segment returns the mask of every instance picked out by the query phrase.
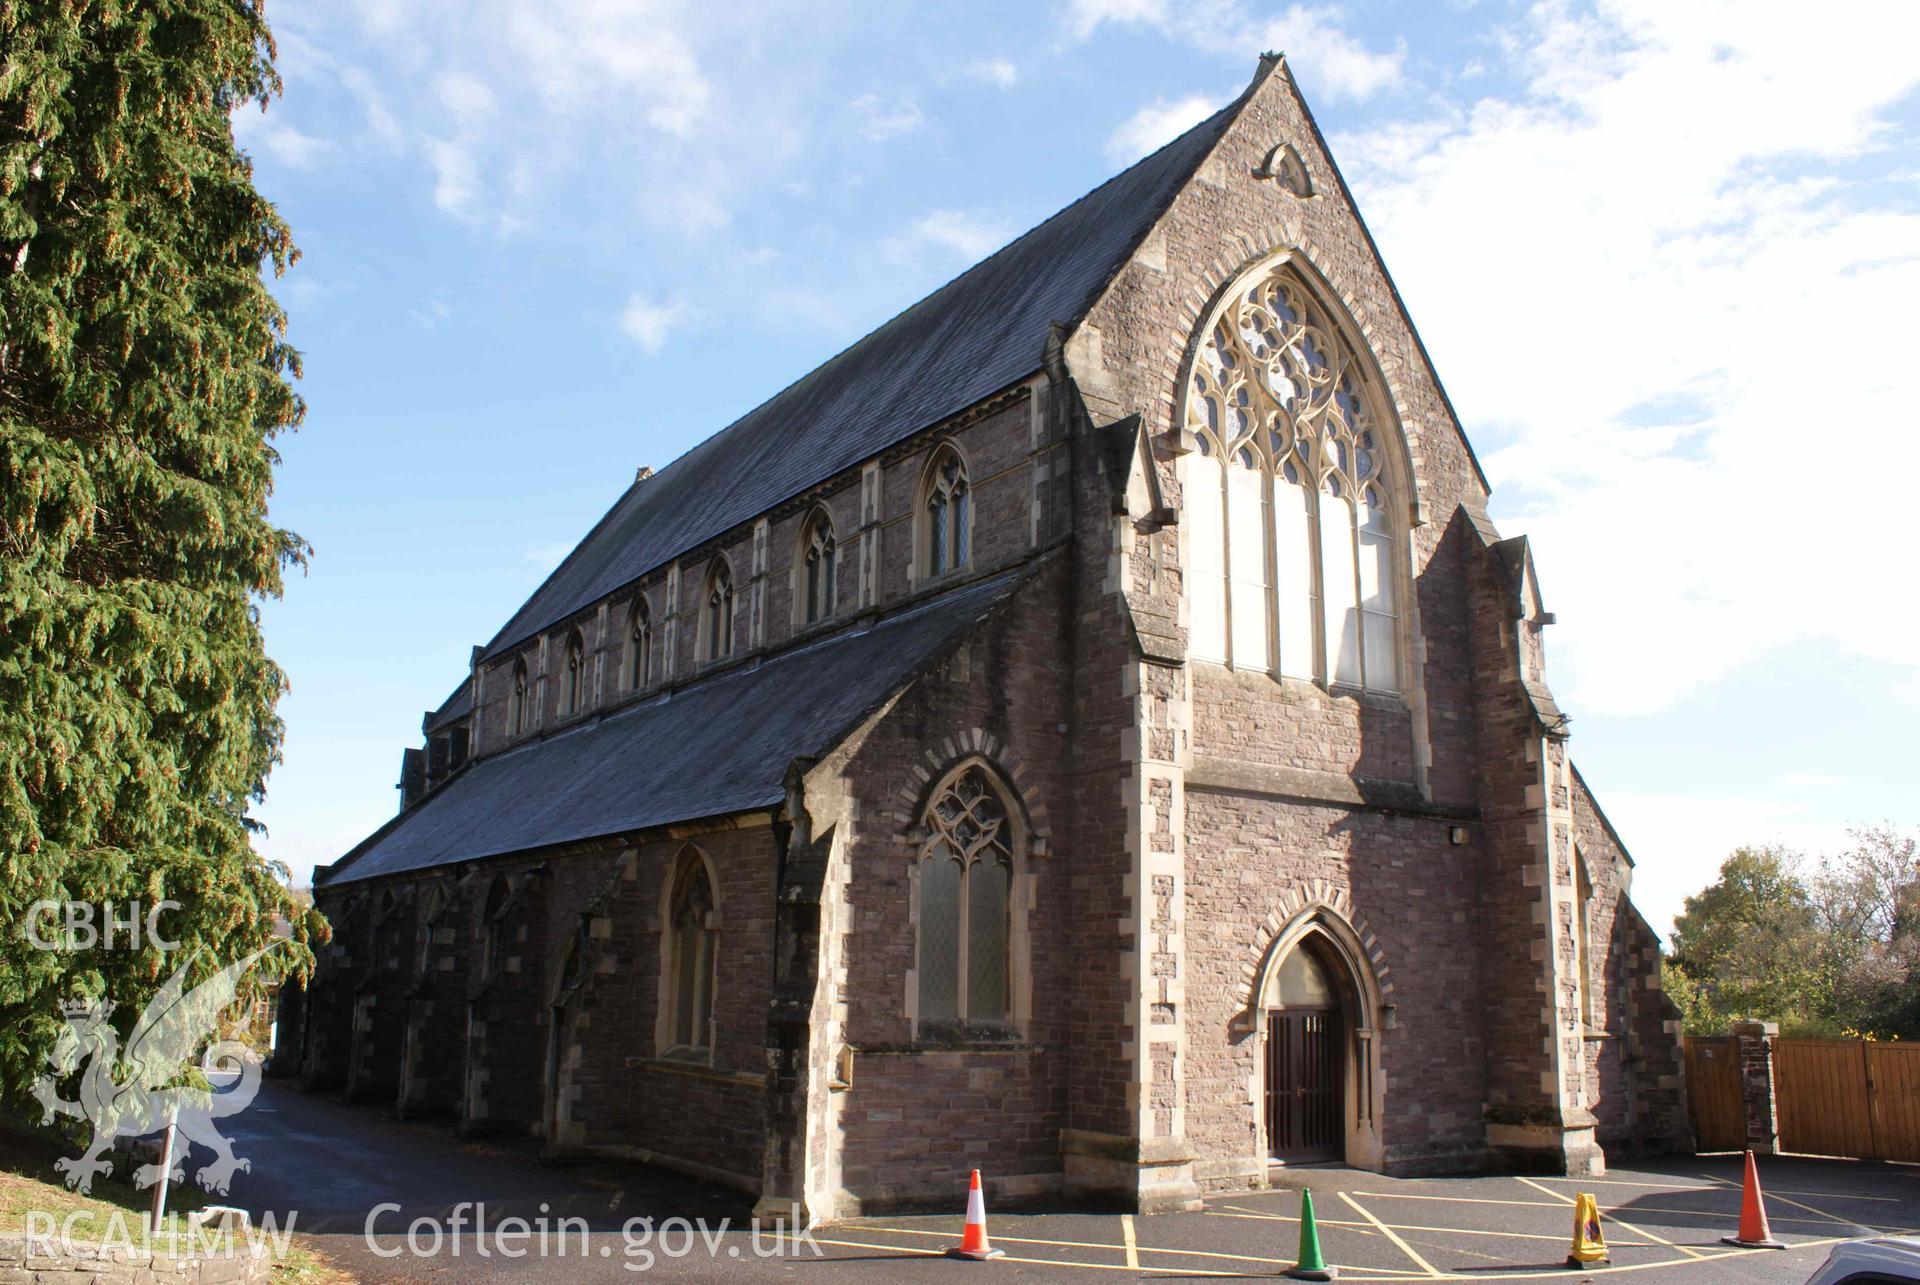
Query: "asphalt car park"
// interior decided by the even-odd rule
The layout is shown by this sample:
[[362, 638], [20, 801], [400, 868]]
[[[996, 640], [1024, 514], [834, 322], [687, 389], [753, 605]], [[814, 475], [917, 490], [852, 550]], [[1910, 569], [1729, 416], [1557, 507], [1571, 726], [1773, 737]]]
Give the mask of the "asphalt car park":
[[[1764, 1159], [1760, 1168], [1772, 1230], [1786, 1250], [1742, 1249], [1721, 1241], [1739, 1226], [1740, 1166], [1734, 1157], [1702, 1157], [1582, 1179], [1504, 1176], [1403, 1180], [1343, 1169], [1293, 1171], [1275, 1189], [1213, 1197], [1201, 1212], [1144, 1218], [1076, 1213], [1005, 1213], [989, 1217], [989, 1236], [1004, 1255], [990, 1271], [1029, 1280], [1116, 1273], [1176, 1278], [1271, 1276], [1293, 1264], [1299, 1241], [1300, 1186], [1314, 1190], [1321, 1249], [1344, 1281], [1500, 1280], [1577, 1280], [1619, 1275], [1647, 1282], [1804, 1281], [1841, 1239], [1920, 1231], [1920, 1169], [1792, 1158]], [[852, 1268], [890, 1259], [892, 1271], [918, 1277], [958, 1269], [934, 1261], [961, 1236], [961, 1216], [856, 1219], [834, 1224], [813, 1233], [824, 1253]], [[1567, 1270], [1575, 1194], [1584, 1191], [1598, 1198], [1610, 1262]]]
[[[1805, 1282], [1839, 1239], [1920, 1230], [1920, 1166], [1766, 1157], [1758, 1162], [1772, 1231], [1789, 1249], [1744, 1251], [1721, 1243], [1739, 1225], [1741, 1165], [1737, 1156], [1687, 1157], [1615, 1169], [1598, 1179], [1501, 1176], [1398, 1179], [1337, 1167], [1288, 1170], [1271, 1190], [1219, 1194], [1197, 1212], [1137, 1218], [1088, 1210], [988, 1208], [988, 1233], [1005, 1257], [980, 1265], [942, 1257], [961, 1237], [967, 1191], [957, 1186], [949, 1210], [845, 1220], [815, 1228], [803, 1239], [751, 1224], [751, 1198], [645, 1166], [546, 1166], [525, 1152], [459, 1143], [439, 1125], [402, 1123], [267, 1082], [253, 1108], [230, 1119], [236, 1145], [253, 1166], [236, 1177], [230, 1201], [296, 1228], [355, 1277], [371, 1281], [623, 1281], [639, 1275], [679, 1280], [951, 1281], [958, 1277], [1035, 1281], [1274, 1277], [1296, 1261], [1302, 1186], [1314, 1191], [1322, 1250], [1346, 1281], [1579, 1280], [1619, 1275], [1627, 1285]], [[1565, 1269], [1576, 1194], [1595, 1194], [1612, 1261], [1576, 1272]], [[478, 1225], [574, 1218], [586, 1236], [481, 1246]]]

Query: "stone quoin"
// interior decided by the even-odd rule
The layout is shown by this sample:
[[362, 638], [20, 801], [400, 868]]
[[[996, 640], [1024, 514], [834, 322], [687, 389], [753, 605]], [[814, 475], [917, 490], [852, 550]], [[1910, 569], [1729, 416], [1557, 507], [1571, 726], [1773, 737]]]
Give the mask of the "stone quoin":
[[1487, 515], [1488, 484], [1284, 59], [1268, 55], [1240, 98], [905, 312], [666, 468], [646, 470], [491, 641], [403, 759], [401, 812], [315, 879], [334, 934], [308, 987], [283, 1002], [277, 1071], [476, 1132], [532, 1132], [551, 1153], [637, 1157], [750, 1190], [764, 1211], [820, 1219], [931, 1199], [949, 1203], [979, 1166], [995, 1201], [1060, 1194], [1146, 1212], [1191, 1207], [1203, 1193], [1264, 1184], [1275, 1166], [1329, 1160], [1401, 1175], [1504, 1167], [1575, 1174], [1688, 1141], [1676, 1011], [1660, 990], [1657, 939], [1628, 899], [1632, 862], [1569, 756], [1568, 723], [1545, 683], [1543, 591], [1525, 538], [1501, 538]]

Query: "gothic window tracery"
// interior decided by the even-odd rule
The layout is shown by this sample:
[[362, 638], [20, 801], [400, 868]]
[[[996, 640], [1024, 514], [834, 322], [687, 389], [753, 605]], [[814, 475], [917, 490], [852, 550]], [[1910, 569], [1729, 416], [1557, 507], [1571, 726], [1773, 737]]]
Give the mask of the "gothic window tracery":
[[724, 558], [717, 558], [708, 575], [701, 627], [704, 659], [710, 661], [722, 659], [732, 654], [734, 627], [734, 589], [730, 568]]
[[528, 675], [524, 660], [516, 660], [513, 668], [509, 707], [509, 723], [511, 734], [517, 736], [523, 734], [526, 729], [527, 715]]
[[714, 893], [706, 862], [696, 851], [684, 851], [677, 868], [670, 907], [668, 963], [670, 1022], [666, 1038], [670, 1048], [686, 1053], [698, 1053], [710, 1050], [717, 935]]
[[562, 715], [572, 715], [581, 711], [584, 691], [584, 676], [585, 666], [584, 645], [580, 634], [576, 631], [568, 638], [562, 694]]
[[651, 622], [645, 598], [636, 598], [630, 614], [628, 628], [628, 685], [630, 690], [637, 691], [644, 689], [651, 680]]
[[837, 581], [837, 546], [831, 517], [823, 510], [818, 510], [810, 517], [804, 530], [800, 552], [801, 568], [798, 587], [801, 594], [801, 619], [803, 624], [813, 624], [831, 617], [835, 608]]
[[971, 495], [965, 463], [952, 446], [944, 446], [935, 456], [925, 482], [922, 506], [926, 575], [939, 576], [967, 565], [970, 559], [971, 513]]
[[1186, 484], [1190, 645], [1193, 655], [1235, 666], [1387, 692], [1399, 691], [1394, 529], [1383, 439], [1362, 360], [1296, 276], [1282, 269], [1236, 289], [1212, 324], [1192, 367], [1185, 422], [1197, 441]]
[[931, 834], [920, 862], [918, 1014], [921, 1021], [1002, 1024], [1011, 1019], [1010, 934], [1015, 832], [1006, 803], [981, 766], [969, 767], [935, 798], [925, 821]]

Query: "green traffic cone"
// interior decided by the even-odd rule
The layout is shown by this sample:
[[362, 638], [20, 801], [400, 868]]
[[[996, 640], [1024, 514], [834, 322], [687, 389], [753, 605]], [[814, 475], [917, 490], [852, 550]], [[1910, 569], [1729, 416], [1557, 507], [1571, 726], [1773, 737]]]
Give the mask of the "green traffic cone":
[[1302, 1196], [1299, 1245], [1296, 1264], [1284, 1274], [1290, 1278], [1314, 1281], [1331, 1281], [1336, 1278], [1337, 1270], [1327, 1264], [1321, 1252], [1314, 1210], [1313, 1196], [1310, 1190], [1302, 1189]]

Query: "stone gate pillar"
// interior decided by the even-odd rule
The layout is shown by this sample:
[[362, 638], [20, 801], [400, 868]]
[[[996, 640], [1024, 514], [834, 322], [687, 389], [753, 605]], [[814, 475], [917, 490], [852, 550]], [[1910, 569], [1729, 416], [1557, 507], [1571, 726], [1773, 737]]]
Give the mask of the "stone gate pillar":
[[1732, 1023], [1731, 1032], [1738, 1042], [1742, 1107], [1746, 1130], [1746, 1147], [1757, 1154], [1773, 1154], [1777, 1146], [1778, 1132], [1771, 1064], [1772, 1042], [1778, 1035], [1778, 1023], [1748, 1020]]

